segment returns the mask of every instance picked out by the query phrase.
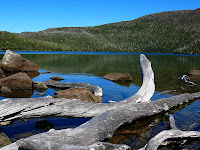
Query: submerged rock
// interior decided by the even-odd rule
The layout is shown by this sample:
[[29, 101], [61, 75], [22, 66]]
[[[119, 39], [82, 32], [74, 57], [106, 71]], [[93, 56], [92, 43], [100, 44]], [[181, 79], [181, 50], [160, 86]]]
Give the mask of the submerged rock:
[[12, 142], [5, 133], [1, 132], [0, 135], [0, 148], [1, 148], [12, 143]]
[[53, 128], [54, 126], [54, 124], [46, 120], [39, 120], [41, 121], [37, 121], [35, 125], [36, 128], [44, 130], [49, 130]]
[[55, 97], [59, 98], [74, 99], [79, 99], [86, 102], [93, 103], [101, 103], [101, 99], [93, 94], [90, 90], [82, 88], [72, 88], [70, 89], [57, 91], [55, 94], [56, 95]]
[[0, 87], [5, 86], [9, 88], [10, 89], [32, 89], [33, 87], [33, 83], [29, 76], [25, 73], [19, 72], [21, 73], [17, 73], [13, 75], [0, 79]]
[[7, 50], [3, 57], [2, 62], [2, 69], [6, 71], [18, 72], [21, 71], [34, 71], [39, 70], [40, 66], [35, 63], [34, 63], [30, 61], [25, 58], [24, 59], [21, 55], [10, 50]]
[[119, 73], [111, 73], [106, 75], [105, 74], [104, 78], [112, 81], [123, 82], [132, 81], [132, 78], [130, 74], [126, 73], [123, 74]]
[[192, 70], [188, 73], [191, 75], [200, 76], [200, 70]]
[[42, 96], [46, 94], [44, 93], [38, 93], [35, 95], [39, 95]]
[[57, 81], [63, 80], [65, 79], [57, 76], [52, 76], [50, 79]]
[[47, 80], [44, 82], [57, 82], [54, 80]]
[[0, 122], [1, 127], [2, 126], [5, 126], [11, 124], [11, 121], [6, 121], [4, 122]]
[[41, 72], [41, 74], [47, 74], [52, 72], [48, 71], [46, 72]]
[[40, 82], [36, 84], [35, 83], [34, 87], [36, 91], [41, 92], [45, 92], [48, 88], [44, 83]]

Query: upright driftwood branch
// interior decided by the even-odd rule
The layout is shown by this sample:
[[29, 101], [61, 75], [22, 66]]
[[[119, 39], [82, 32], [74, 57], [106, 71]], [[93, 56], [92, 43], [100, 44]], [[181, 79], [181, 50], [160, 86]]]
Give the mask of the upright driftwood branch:
[[[78, 108], [81, 108], [82, 113], [78, 115], [84, 116], [82, 114], [97, 115], [89, 121], [73, 129], [51, 130], [47, 132], [34, 135], [25, 139], [22, 139], [6, 147], [1, 150], [10, 149], [16, 150], [19, 146], [23, 148], [27, 148], [27, 146], [31, 149], [52, 149], [50, 148], [58, 149], [62, 149], [63, 146], [67, 149], [73, 149], [74, 146], [81, 148], [85, 146], [92, 148], [92, 146], [106, 138], [110, 138], [114, 133], [121, 125], [143, 117], [150, 116], [166, 111], [173, 107], [177, 106], [189, 101], [200, 97], [200, 92], [192, 94], [184, 94], [177, 96], [172, 97], [151, 102], [149, 100], [153, 93], [148, 93], [154, 91], [155, 86], [154, 85], [153, 72], [150, 63], [143, 54], [140, 57], [142, 62], [141, 67], [143, 68], [143, 84], [140, 90], [133, 96], [123, 101], [119, 102], [115, 104], [91, 104], [83, 103], [79, 101], [75, 101]], [[127, 146], [116, 145], [115, 149], [128, 149]], [[86, 111], [82, 110], [82, 105], [89, 107]], [[66, 111], [68, 112], [67, 116], [74, 114], [74, 110], [70, 110], [73, 112]], [[56, 111], [51, 110], [51, 107], [47, 107], [57, 115], [54, 116], [59, 116]], [[101, 149], [106, 149], [105, 146], [108, 143], [101, 143], [104, 148]], [[66, 106], [62, 106], [64, 113], [65, 111]], [[154, 87], [149, 87], [149, 85], [152, 86], [152, 82]], [[60, 103], [65, 104], [62, 100]], [[148, 73], [144, 73], [147, 70]], [[90, 105], [94, 105], [91, 108]], [[54, 107], [54, 103], [49, 106], [53, 105]], [[136, 102], [140, 102], [139, 104]], [[99, 112], [102, 111], [102, 113]]]

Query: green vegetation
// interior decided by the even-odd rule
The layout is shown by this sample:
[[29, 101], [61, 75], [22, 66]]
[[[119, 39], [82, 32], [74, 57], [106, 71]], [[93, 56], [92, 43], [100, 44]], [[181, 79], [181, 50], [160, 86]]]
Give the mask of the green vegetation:
[[0, 32], [0, 49], [3, 50], [11, 49], [12, 50], [21, 50], [60, 51], [103, 51], [136, 52], [150, 52], [173, 53], [200, 53], [200, 10], [186, 10], [184, 11], [175, 11], [158, 13], [145, 16], [131, 21], [127, 21], [115, 23], [92, 27], [79, 27], [75, 28], [71, 27], [55, 28], [51, 28], [43, 31], [37, 32], [24, 32], [19, 34], [6, 32]]

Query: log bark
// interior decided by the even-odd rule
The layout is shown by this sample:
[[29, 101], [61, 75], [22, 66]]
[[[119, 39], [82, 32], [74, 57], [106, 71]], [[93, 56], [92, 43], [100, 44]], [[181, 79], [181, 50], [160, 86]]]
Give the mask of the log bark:
[[[47, 103], [43, 102], [42, 106], [39, 106], [38, 102], [34, 102], [35, 105], [30, 108], [23, 108], [23, 115], [21, 111], [17, 118], [30, 116], [30, 114], [27, 115], [26, 112], [31, 112], [37, 114], [31, 116], [36, 117], [42, 116], [46, 113], [42, 113], [42, 115], [37, 116], [39, 112], [33, 110], [39, 109], [43, 112], [47, 111], [56, 116], [75, 116], [80, 117], [87, 116], [95, 116], [89, 121], [73, 129], [51, 130], [48, 132], [37, 134], [7, 146], [1, 149], [16, 149], [19, 147], [26, 148], [26, 145], [28, 145], [30, 149], [41, 149], [41, 141], [45, 147], [57, 149], [62, 148], [63, 145], [70, 147], [75, 145], [80, 149], [84, 146], [88, 146], [92, 149], [94, 144], [105, 139], [106, 138], [110, 138], [119, 127], [124, 124], [143, 117], [150, 116], [166, 111], [174, 107], [195, 99], [200, 98], [200, 92], [192, 94], [184, 94], [176, 96], [170, 98], [162, 99], [156, 101], [150, 102], [150, 99], [153, 94], [155, 88], [154, 81], [154, 75], [151, 66], [151, 64], [144, 55], [140, 56], [141, 65], [143, 76], [143, 84], [139, 91], [133, 96], [123, 101], [117, 103], [105, 104], [92, 104], [84, 103], [78, 100], [74, 100], [75, 106], [79, 108], [77, 110], [63, 106], [66, 104], [63, 99], [59, 99], [59, 103], [54, 103], [54, 99], [50, 98], [51, 103]], [[58, 105], [63, 112], [57, 113], [56, 109], [52, 109]], [[1, 120], [5, 120], [11, 117], [7, 116], [1, 116]], [[115, 145], [118, 146], [112, 149], [120, 149], [119, 145]], [[128, 147], [124, 147], [124, 149], [128, 149]], [[9, 100], [4, 100], [5, 103]], [[19, 102], [22, 99], [18, 99]], [[16, 117], [12, 117], [13, 120]], [[4, 115], [6, 112], [4, 110]], [[70, 111], [66, 110], [70, 109]]]

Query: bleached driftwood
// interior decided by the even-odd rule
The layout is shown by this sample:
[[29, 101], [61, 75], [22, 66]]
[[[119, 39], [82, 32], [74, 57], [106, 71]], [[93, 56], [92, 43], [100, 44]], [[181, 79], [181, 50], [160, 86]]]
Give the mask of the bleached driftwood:
[[[124, 144], [113, 144], [106, 142], [98, 142], [91, 145], [85, 146], [81, 146], [65, 144], [61, 144], [59, 143], [46, 141], [28, 140], [24, 139], [24, 140], [17, 141], [17, 145], [21, 145], [24, 149], [39, 150], [126, 150], [130, 147]], [[16, 150], [17, 146], [16, 148], [12, 147], [12, 148], [8, 150]]]
[[[77, 146], [81, 149], [82, 146], [90, 146], [94, 144], [99, 141], [102, 141], [103, 139], [111, 137], [116, 129], [121, 125], [136, 119], [157, 114], [161, 112], [166, 111], [174, 106], [177, 106], [189, 101], [189, 100], [193, 100], [200, 97], [200, 93], [189, 94], [184, 94], [176, 96], [170, 98], [162, 99], [148, 103], [134, 104], [129, 106], [123, 107], [116, 109], [110, 110], [94, 117], [89, 121], [82, 125], [76, 128], [72, 129], [55, 130], [51, 130], [48, 132], [37, 134], [22, 140], [18, 140], [18, 147], [15, 143], [1, 149], [3, 150], [15, 148], [13, 149], [16, 150], [20, 146], [26, 148], [26, 144], [30, 148], [34, 148], [39, 150], [49, 146], [51, 142], [60, 144], [52, 144], [54, 145], [59, 145], [62, 147], [69, 146], [69, 149], [75, 145]], [[43, 142], [42, 147], [39, 143]], [[172, 105], [174, 101], [176, 105]]]
[[[31, 149], [61, 149], [72, 149], [71, 147], [75, 146], [80, 149], [84, 146], [88, 146], [91, 150], [95, 144], [106, 138], [110, 138], [114, 133], [121, 125], [143, 117], [150, 116], [166, 111], [173, 107], [177, 106], [189, 101], [200, 97], [200, 92], [192, 94], [184, 94], [177, 96], [172, 97], [151, 102], [149, 100], [153, 94], [154, 90], [154, 80], [153, 73], [150, 62], [146, 58], [144, 55], [141, 55], [141, 66], [143, 74], [143, 84], [140, 90], [133, 96], [123, 101], [117, 103], [105, 104], [89, 104], [85, 103], [75, 100], [77, 107], [81, 109], [81, 113], [75, 111], [71, 109], [72, 112], [67, 111], [65, 105], [63, 107], [64, 101], [60, 102], [62, 105], [63, 111], [69, 113], [65, 116], [95, 116], [89, 121], [73, 129], [53, 130], [47, 132], [34, 135], [25, 139], [22, 139], [12, 144], [2, 148], [2, 150], [9, 149], [17, 150], [18, 147], [27, 148], [27, 146]], [[128, 149], [128, 146], [115, 145], [116, 147], [112, 149]], [[53, 103], [49, 105], [49, 110], [47, 111], [52, 111], [51, 106], [58, 106]], [[55, 111], [53, 111], [58, 117], [60, 115]], [[108, 143], [100, 143], [104, 146]], [[135, 102], [141, 102], [139, 104]], [[106, 149], [105, 147], [100, 149]], [[141, 103], [145, 101], [146, 103]], [[25, 112], [30, 110], [26, 110]], [[83, 107], [81, 106], [86, 105]], [[86, 108], [89, 107], [89, 109]]]
[[[143, 83], [139, 91], [134, 95], [124, 100], [117, 103], [86, 103], [80, 100], [67, 100], [63, 98], [54, 98], [50, 97], [38, 98], [28, 98], [24, 99], [18, 98], [11, 98], [0, 101], [0, 122], [5, 121], [9, 121], [14, 119], [23, 118], [43, 117], [45, 116], [68, 117], [92, 117], [103, 112], [125, 106], [141, 102], [149, 102], [155, 90], [154, 78], [154, 74], [151, 67], [151, 62], [147, 59], [145, 55], [140, 55], [140, 61], [143, 77]], [[62, 83], [47, 82], [46, 84], [49, 86], [53, 86], [61, 88], [67, 88], [68, 86], [72, 87], [72, 84]], [[101, 89], [97, 87], [90, 86], [90, 90], [93, 90], [97, 95], [101, 96]], [[78, 84], [73, 84], [76, 86]], [[89, 87], [87, 84], [87, 88]]]
[[182, 131], [177, 128], [175, 124], [175, 120], [173, 116], [174, 115], [169, 115], [170, 127], [173, 129], [167, 130], [162, 131], [152, 138], [145, 147], [140, 149], [141, 150], [156, 150], [159, 146], [160, 145], [165, 141], [168, 139], [185, 138], [200, 138], [200, 132], [196, 131]]

